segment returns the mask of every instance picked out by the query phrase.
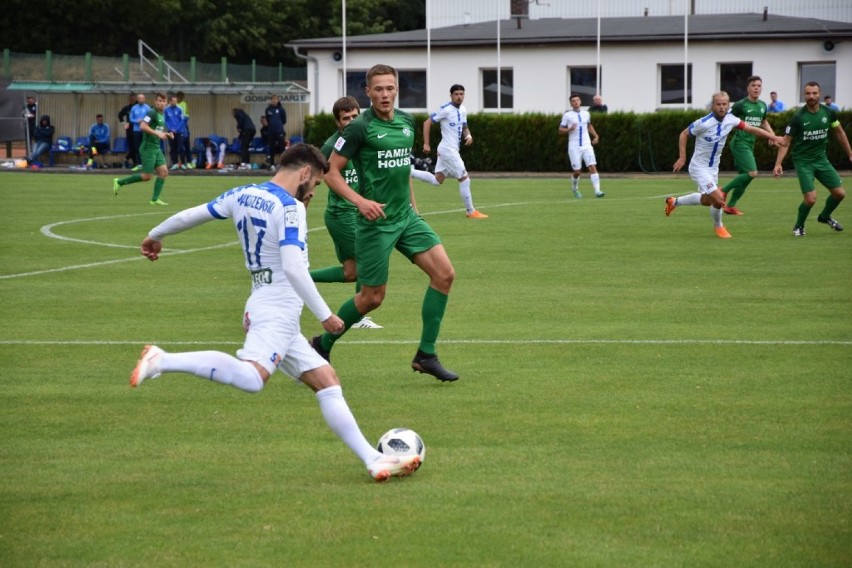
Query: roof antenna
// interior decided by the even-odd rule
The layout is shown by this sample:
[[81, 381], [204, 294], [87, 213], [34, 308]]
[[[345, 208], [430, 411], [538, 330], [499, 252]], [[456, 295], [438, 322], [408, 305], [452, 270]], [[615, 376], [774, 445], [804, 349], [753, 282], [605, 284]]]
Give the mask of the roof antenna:
[[768, 17], [768, 8], [766, 5], [763, 10], [763, 21], [767, 21]]

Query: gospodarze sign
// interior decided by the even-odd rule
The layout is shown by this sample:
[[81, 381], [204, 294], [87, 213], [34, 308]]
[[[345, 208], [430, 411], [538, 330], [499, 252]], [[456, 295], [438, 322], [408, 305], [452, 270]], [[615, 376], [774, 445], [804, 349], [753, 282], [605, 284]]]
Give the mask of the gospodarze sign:
[[[305, 93], [292, 93], [290, 94], [278, 95], [281, 103], [309, 103], [309, 95]], [[268, 103], [272, 95], [273, 94], [244, 94], [241, 98], [241, 102], [247, 104]]]

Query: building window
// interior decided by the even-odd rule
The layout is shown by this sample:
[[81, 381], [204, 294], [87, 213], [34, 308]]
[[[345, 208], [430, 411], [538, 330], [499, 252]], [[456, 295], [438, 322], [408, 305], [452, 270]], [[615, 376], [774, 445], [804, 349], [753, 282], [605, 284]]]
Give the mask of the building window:
[[821, 98], [827, 95], [831, 95], [835, 99], [837, 99], [836, 86], [836, 62], [830, 62], [826, 63], [799, 63], [799, 91], [797, 95], [797, 100], [803, 104], [804, 102], [801, 98], [803, 97], [804, 87], [806, 83], [814, 81], [820, 85]]
[[[403, 109], [426, 109], [426, 70], [398, 70], [399, 84], [399, 91], [395, 107]], [[355, 97], [362, 109], [370, 108], [370, 100], [366, 92], [366, 70], [353, 70], [346, 73], [346, 91], [347, 95]]]
[[[660, 65], [660, 100], [661, 104], [684, 104], [684, 67], [681, 63], [677, 65]], [[688, 75], [687, 80], [687, 99], [686, 104], [691, 104], [693, 99], [692, 92], [692, 66], [690, 63], [687, 70]]]
[[569, 74], [570, 83], [569, 96], [574, 93], [579, 93], [581, 100], [581, 104], [585, 106], [592, 105], [594, 96], [598, 91], [597, 67], [570, 67]]
[[[497, 69], [482, 69], [483, 100], [483, 108], [488, 109], [494, 109], [498, 108], [497, 99], [498, 88], [497, 83]], [[500, 107], [507, 109], [513, 108], [513, 70], [509, 68], [501, 68], [500, 77]]]
[[748, 77], [752, 76], [752, 63], [721, 63], [719, 66], [719, 79], [720, 90], [724, 91], [728, 93], [732, 102], [739, 101], [747, 96], [747, 86], [746, 82]]

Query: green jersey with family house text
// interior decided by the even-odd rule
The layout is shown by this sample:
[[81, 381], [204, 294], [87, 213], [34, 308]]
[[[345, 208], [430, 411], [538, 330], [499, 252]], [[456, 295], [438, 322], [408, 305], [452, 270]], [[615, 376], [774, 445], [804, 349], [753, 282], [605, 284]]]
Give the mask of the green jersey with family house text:
[[792, 157], [794, 162], [812, 162], [826, 159], [829, 129], [837, 123], [837, 112], [820, 103], [819, 109], [813, 113], [808, 110], [806, 106], [794, 114], [786, 128], [785, 134], [793, 139]]
[[410, 213], [411, 207], [409, 185], [411, 168], [410, 157], [413, 145], [415, 130], [413, 116], [398, 109], [394, 109], [394, 118], [389, 121], [382, 120], [369, 108], [347, 126], [334, 146], [335, 151], [353, 162], [359, 178], [359, 193], [367, 199], [384, 204], [384, 213], [387, 218], [379, 218], [375, 223], [380, 224], [392, 223], [404, 218]]
[[[730, 113], [745, 122], [749, 125], [756, 128], [760, 128], [767, 114], [768, 109], [766, 103], [760, 100], [753, 102], [747, 97], [735, 102]], [[743, 130], [735, 130], [732, 134], [731, 144], [732, 148], [736, 146], [745, 147], [751, 150], [754, 146], [756, 136]]]
[[[162, 132], [166, 130], [165, 125], [164, 115], [160, 113], [153, 107], [142, 120], [153, 130]], [[142, 134], [142, 140], [139, 149], [140, 152], [155, 152], [161, 150], [161, 140], [156, 136], [143, 131]]]
[[[335, 214], [339, 213], [352, 212], [357, 211], [356, 206], [333, 191], [329, 188], [328, 195], [327, 210]], [[357, 172], [351, 159], [342, 172], [343, 177], [347, 185], [356, 192], [359, 192], [359, 182]], [[326, 140], [321, 149], [321, 153], [329, 160], [334, 148], [335, 143], [339, 137], [339, 133], [335, 133]]]

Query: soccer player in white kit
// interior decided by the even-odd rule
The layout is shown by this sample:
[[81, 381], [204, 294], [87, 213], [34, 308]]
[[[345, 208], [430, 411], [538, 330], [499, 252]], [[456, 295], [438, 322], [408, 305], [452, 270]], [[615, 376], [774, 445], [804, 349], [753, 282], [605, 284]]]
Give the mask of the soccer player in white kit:
[[591, 123], [590, 112], [581, 110], [581, 99], [579, 94], [573, 93], [569, 100], [572, 108], [564, 113], [559, 128], [559, 134], [568, 134], [568, 157], [573, 171], [572, 176], [572, 192], [576, 198], [581, 198], [582, 194], [579, 190], [579, 181], [583, 162], [587, 167], [590, 173], [590, 178], [596, 197], [604, 197], [605, 193], [600, 190], [600, 180], [596, 164], [596, 158], [593, 146], [598, 143], [599, 137]]
[[695, 137], [695, 147], [688, 169], [691, 178], [696, 184], [699, 191], [677, 198], [671, 196], [666, 198], [665, 214], [669, 217], [676, 207], [686, 205], [699, 205], [710, 206], [710, 211], [714, 224], [716, 235], [721, 238], [732, 238], [722, 221], [722, 209], [725, 205], [725, 196], [718, 184], [719, 161], [728, 135], [734, 128], [768, 139], [782, 146], [786, 146], [784, 139], [762, 129], [750, 125], [729, 113], [729, 95], [722, 90], [713, 95], [711, 106], [712, 112], [705, 116], [696, 120], [679, 134], [679, 157], [672, 168], [674, 172], [680, 171], [686, 162], [686, 154], [687, 140], [690, 135]]
[[282, 154], [276, 174], [270, 181], [233, 188], [211, 201], [179, 212], [152, 229], [141, 245], [141, 253], [152, 261], [159, 259], [163, 238], [189, 229], [215, 219], [232, 219], [236, 228], [243, 258], [251, 276], [252, 291], [245, 305], [243, 320], [247, 338], [235, 357], [219, 351], [169, 353], [154, 345], [145, 346], [130, 379], [131, 386], [135, 387], [166, 372], [183, 372], [253, 393], [260, 392], [276, 368], [314, 390], [325, 422], [363, 462], [374, 480], [384, 481], [393, 476], [407, 476], [420, 466], [419, 458], [384, 456], [365, 439], [343, 396], [339, 379], [330, 364], [317, 354], [300, 331], [300, 315], [304, 304], [331, 334], [343, 332], [343, 321], [331, 311], [320, 295], [308, 272], [306, 207], [328, 166], [319, 150], [307, 144], [297, 144]]
[[[459, 84], [455, 84], [450, 87], [451, 101], [443, 105], [423, 123], [423, 152], [427, 155], [431, 153], [430, 132], [433, 123], [439, 123], [441, 130], [441, 141], [437, 147], [438, 154], [434, 176], [437, 184], [442, 184], [447, 177], [453, 177], [459, 181], [459, 193], [466, 210], [466, 217], [474, 219], [483, 219], [489, 216], [475, 209], [470, 188], [471, 180], [460, 155], [460, 149], [462, 142], [468, 147], [474, 142], [467, 123], [467, 111], [463, 104], [465, 93], [464, 87]], [[412, 176], [421, 179], [416, 171], [412, 169]]]

